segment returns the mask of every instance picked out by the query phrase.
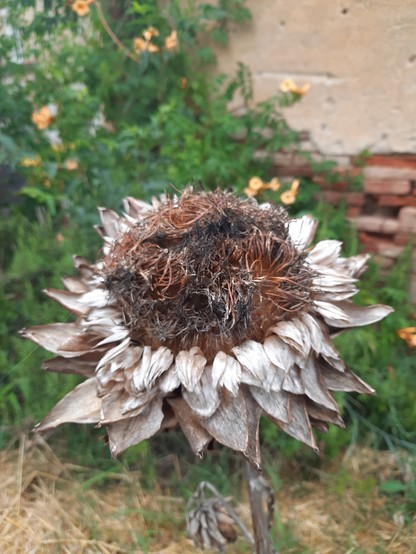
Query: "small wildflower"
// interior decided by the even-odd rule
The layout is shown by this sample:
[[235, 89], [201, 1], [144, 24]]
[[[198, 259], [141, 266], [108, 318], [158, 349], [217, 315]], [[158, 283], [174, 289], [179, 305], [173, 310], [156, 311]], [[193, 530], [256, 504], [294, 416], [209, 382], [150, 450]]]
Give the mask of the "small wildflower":
[[65, 239], [63, 235], [64, 234], [58, 233], [55, 236], [55, 240], [58, 244], [63, 243]]
[[89, 5], [93, 3], [94, 0], [75, 0], [71, 5], [71, 9], [79, 16], [83, 17], [89, 13], [90, 9]]
[[397, 330], [397, 335], [406, 342], [407, 346], [411, 347], [412, 348], [416, 347], [416, 327], [406, 327], [408, 328], [404, 328]]
[[57, 110], [56, 105], [50, 104], [40, 108], [40, 109], [33, 112], [31, 118], [32, 122], [39, 128], [37, 129], [43, 130], [47, 128], [54, 120], [57, 114]]
[[142, 34], [146, 41], [149, 42], [150, 42], [153, 37], [159, 35], [159, 31], [155, 28], [151, 26], [152, 27], [148, 27]]
[[68, 159], [65, 163], [65, 166], [67, 170], [72, 171], [78, 169], [78, 163], [76, 160], [72, 159]]
[[187, 84], [188, 82], [186, 77], [182, 77], [180, 80], [180, 86], [182, 89], [186, 89], [187, 88]]
[[[81, 275], [63, 279], [67, 290], [47, 289], [46, 294], [78, 316], [73, 322], [35, 326], [23, 331], [23, 335], [56, 355], [44, 365], [47, 370], [82, 375], [86, 379], [65, 396], [36, 428], [43, 432], [67, 422], [106, 425], [113, 456], [175, 424], [181, 427], [194, 452], [200, 456], [214, 440], [244, 454], [255, 466], [260, 467], [259, 422], [262, 412], [286, 433], [318, 450], [312, 427], [326, 431], [329, 423], [344, 426], [332, 391], [353, 391], [373, 394], [374, 390], [348, 369], [331, 340], [332, 334], [379, 321], [392, 311], [387, 305], [357, 306], [351, 299], [357, 292], [357, 278], [365, 271], [368, 255], [340, 257], [341, 242], [327, 239], [311, 247], [317, 224], [311, 216], [291, 220], [284, 208], [267, 204], [260, 206], [253, 200], [242, 199], [222, 191], [196, 193], [189, 187], [180, 197], [155, 199], [151, 205], [128, 196], [124, 201], [124, 217], [104, 208], [100, 209], [102, 225], [97, 228], [104, 242], [102, 259], [93, 264], [76, 255], [73, 262]], [[197, 515], [198, 534], [203, 518]]]
[[290, 205], [293, 204], [296, 200], [296, 195], [290, 190], [284, 192], [280, 195], [280, 199], [282, 203], [286, 205]]
[[27, 157], [22, 159], [20, 163], [21, 167], [37, 167], [41, 165], [43, 160], [39, 157], [41, 156], [37, 156], [33, 158], [31, 158]]
[[140, 37], [136, 38], [135, 38], [133, 43], [134, 45], [134, 49], [138, 52], [143, 52], [147, 51], [152, 53], [157, 52], [159, 51], [159, 47], [148, 41]]
[[51, 187], [51, 183], [49, 179], [47, 178], [46, 177], [43, 181], [43, 185], [46, 189], [50, 189]]
[[283, 92], [289, 92], [295, 94], [299, 96], [303, 96], [311, 87], [312, 86], [308, 83], [307, 83], [302, 87], [297, 86], [292, 79], [285, 79], [281, 84], [279, 89]]
[[179, 42], [178, 43], [177, 31], [173, 30], [170, 34], [165, 40], [165, 49], [169, 51], [172, 51], [177, 49]]
[[277, 178], [273, 178], [270, 182], [266, 184], [266, 187], [274, 192], [276, 192], [280, 189], [280, 185], [281, 186], [279, 181]]

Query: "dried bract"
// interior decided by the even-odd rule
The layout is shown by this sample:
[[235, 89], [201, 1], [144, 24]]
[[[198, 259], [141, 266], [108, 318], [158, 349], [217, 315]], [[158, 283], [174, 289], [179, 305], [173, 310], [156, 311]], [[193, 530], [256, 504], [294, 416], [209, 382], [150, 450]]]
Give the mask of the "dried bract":
[[332, 333], [378, 321], [392, 310], [385, 305], [358, 307], [350, 299], [357, 292], [356, 281], [365, 268], [367, 255], [341, 258], [339, 241], [325, 240], [309, 248], [317, 225], [310, 216], [291, 220], [283, 209], [267, 204], [259, 206], [254, 199], [240, 199], [222, 191], [195, 193], [189, 187], [181, 196], [153, 201], [152, 205], [127, 197], [124, 218], [107, 209], [100, 209], [102, 224], [98, 229], [104, 241], [103, 258], [93, 265], [82, 258], [74, 258], [80, 277], [63, 279], [67, 290], [48, 289], [45, 293], [78, 316], [76, 322], [38, 326], [24, 330], [23, 335], [57, 355], [45, 365], [47, 370], [80, 374], [87, 379], [61, 400], [37, 428], [43, 431], [66, 422], [91, 423], [107, 426], [113, 456], [168, 427], [179, 424], [195, 453], [200, 454], [213, 439], [243, 454], [258, 467], [261, 463], [259, 448], [259, 419], [262, 412], [284, 431], [316, 449], [312, 428], [326, 429], [328, 424], [344, 425], [331, 391], [355, 391], [369, 393], [374, 391], [346, 367], [330, 339]]

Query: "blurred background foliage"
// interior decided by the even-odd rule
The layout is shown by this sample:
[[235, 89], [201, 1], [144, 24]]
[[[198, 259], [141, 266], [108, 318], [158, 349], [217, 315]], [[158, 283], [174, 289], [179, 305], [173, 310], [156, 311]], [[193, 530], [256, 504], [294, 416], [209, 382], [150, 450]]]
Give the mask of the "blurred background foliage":
[[[43, 287], [60, 287], [60, 277], [73, 273], [71, 255], [75, 253], [94, 259], [99, 255], [99, 240], [90, 225], [98, 222], [96, 205], [104, 205], [119, 210], [123, 196], [131, 195], [146, 199], [162, 192], [180, 190], [188, 183], [201, 181], [206, 189], [229, 188], [242, 195], [251, 176], [272, 179], [272, 155], [283, 148], [299, 149], [299, 135], [287, 126], [283, 110], [302, 97], [296, 90], [281, 91], [274, 97], [254, 107], [249, 69], [239, 65], [234, 76], [215, 74], [215, 52], [228, 43], [230, 26], [246, 25], [251, 16], [241, 0], [220, 0], [211, 3], [178, 1], [86, 1], [60, 2], [45, 0], [43, 10], [35, 10], [35, 1], [7, 0], [0, 13], [2, 29], [0, 40], [0, 177], [1, 181], [0, 258], [0, 300], [2, 308], [0, 323], [0, 446], [5, 446], [20, 430], [30, 430], [73, 385], [74, 376], [42, 373], [41, 364], [48, 354], [19, 338], [18, 330], [28, 325], [68, 320], [68, 313], [42, 295]], [[332, 456], [359, 440], [380, 448], [416, 449], [416, 405], [414, 397], [415, 356], [395, 331], [412, 324], [412, 309], [407, 292], [411, 249], [407, 250], [389, 276], [383, 279], [374, 263], [363, 277], [358, 301], [365, 303], [388, 302], [396, 312], [378, 325], [348, 332], [335, 340], [349, 366], [378, 390], [378, 396], [340, 395], [348, 430], [333, 429], [318, 438], [324, 454]], [[312, 212], [320, 221], [319, 237], [343, 240], [345, 253], [351, 256], [360, 250], [356, 233], [347, 223], [343, 206], [334, 208], [320, 202], [315, 184], [302, 179], [295, 202], [288, 207], [294, 216]], [[113, 466], [100, 430], [67, 426], [50, 438], [71, 458], [103, 468]], [[173, 433], [130, 449], [122, 460], [148, 468], [149, 482], [156, 477], [154, 459], [163, 460], [168, 451], [182, 452], [182, 440]], [[264, 421], [262, 431], [266, 461], [281, 456], [317, 465], [317, 456]], [[219, 460], [232, 465], [231, 455], [219, 450], [197, 466], [195, 480], [207, 477], [210, 465]], [[227, 110], [228, 103], [237, 96], [245, 107], [237, 113]], [[260, 199], [279, 201], [279, 194], [264, 186]], [[266, 153], [260, 160], [253, 155], [260, 149]]]

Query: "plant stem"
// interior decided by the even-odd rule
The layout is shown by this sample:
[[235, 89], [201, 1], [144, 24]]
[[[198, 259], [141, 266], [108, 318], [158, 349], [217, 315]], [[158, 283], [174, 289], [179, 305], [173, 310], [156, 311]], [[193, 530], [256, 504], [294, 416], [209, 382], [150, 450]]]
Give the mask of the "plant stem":
[[278, 554], [271, 541], [270, 532], [273, 523], [274, 507], [274, 495], [271, 488], [259, 472], [247, 460], [245, 463], [245, 473], [248, 489], [251, 511], [253, 528], [256, 550], [256, 554]]

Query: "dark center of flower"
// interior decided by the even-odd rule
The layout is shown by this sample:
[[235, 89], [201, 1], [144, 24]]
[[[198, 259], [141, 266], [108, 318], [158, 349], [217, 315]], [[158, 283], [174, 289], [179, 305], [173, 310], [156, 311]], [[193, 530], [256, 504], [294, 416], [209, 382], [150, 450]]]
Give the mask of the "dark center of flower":
[[194, 194], [187, 190], [178, 200], [168, 202], [148, 214], [132, 229], [120, 237], [104, 260], [105, 283], [111, 298], [120, 308], [131, 331], [131, 338], [141, 344], [156, 347], [163, 344], [176, 352], [199, 345], [207, 358], [212, 359], [218, 350], [228, 351], [246, 339], [263, 340], [269, 327], [303, 309], [310, 300], [311, 271], [288, 237], [286, 212], [277, 206], [260, 209], [252, 200], [241, 200], [230, 194], [221, 192]]

